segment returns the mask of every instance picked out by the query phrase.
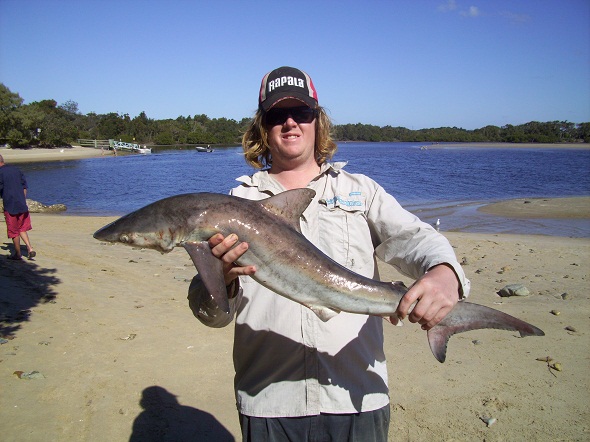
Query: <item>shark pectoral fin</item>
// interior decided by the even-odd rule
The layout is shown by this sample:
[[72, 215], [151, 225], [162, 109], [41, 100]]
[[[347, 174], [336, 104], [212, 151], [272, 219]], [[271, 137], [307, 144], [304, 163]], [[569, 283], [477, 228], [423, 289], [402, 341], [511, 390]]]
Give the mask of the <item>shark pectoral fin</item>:
[[225, 283], [223, 271], [223, 262], [212, 254], [211, 249], [206, 241], [200, 242], [184, 242], [182, 245], [190, 256], [206, 288], [221, 310], [229, 314], [230, 312], [227, 290]]
[[313, 311], [323, 322], [326, 322], [339, 314], [339, 312], [328, 308], [326, 307], [314, 305], [306, 305], [309, 309]]

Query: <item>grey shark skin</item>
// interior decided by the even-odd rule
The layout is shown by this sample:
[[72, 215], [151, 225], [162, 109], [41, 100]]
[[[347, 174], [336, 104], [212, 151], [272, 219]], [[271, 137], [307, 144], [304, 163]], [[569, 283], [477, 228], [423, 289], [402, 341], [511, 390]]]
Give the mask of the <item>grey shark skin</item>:
[[[276, 293], [306, 306], [314, 311], [324, 322], [341, 311], [387, 317], [394, 315], [398, 305], [407, 288], [400, 282], [389, 283], [374, 280], [361, 276], [338, 264], [318, 249], [300, 233], [299, 218], [316, 194], [312, 189], [297, 189], [281, 193], [259, 202], [227, 195], [208, 193], [187, 194], [170, 197], [153, 203], [123, 217], [97, 231], [93, 236], [98, 240], [123, 243], [137, 247], [154, 249], [166, 254], [178, 245], [184, 247], [191, 257], [206, 287], [221, 308], [229, 313], [229, 308], [221, 261], [213, 256], [207, 240], [217, 232], [226, 236], [235, 232], [241, 241], [249, 244], [248, 251], [235, 263], [240, 266], [255, 265], [257, 270], [252, 278]], [[490, 328], [519, 331], [521, 337], [545, 335], [540, 329], [509, 315], [490, 308], [466, 302], [459, 302], [447, 316], [427, 333], [431, 350], [438, 361], [445, 362], [447, 341], [453, 334], [475, 329]]]

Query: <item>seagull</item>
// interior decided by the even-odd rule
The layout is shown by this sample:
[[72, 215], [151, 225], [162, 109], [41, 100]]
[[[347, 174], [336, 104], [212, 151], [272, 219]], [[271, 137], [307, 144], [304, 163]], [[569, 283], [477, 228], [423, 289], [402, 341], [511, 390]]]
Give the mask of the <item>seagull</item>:
[[439, 231], [440, 225], [440, 219], [437, 219], [436, 223], [435, 224], [435, 228], [438, 232]]

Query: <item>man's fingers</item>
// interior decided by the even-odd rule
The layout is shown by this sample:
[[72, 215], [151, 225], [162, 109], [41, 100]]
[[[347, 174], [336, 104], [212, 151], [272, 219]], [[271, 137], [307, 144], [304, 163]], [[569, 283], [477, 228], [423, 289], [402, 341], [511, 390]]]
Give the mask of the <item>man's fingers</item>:
[[240, 276], [246, 276], [254, 274], [256, 270], [255, 266], [245, 266], [243, 267], [235, 267], [231, 269], [229, 273], [230, 275], [235, 277]]
[[417, 299], [418, 293], [416, 293], [410, 289], [402, 298], [396, 310], [396, 316], [400, 319], [405, 319], [412, 305]]
[[212, 248], [216, 246], [221, 243], [224, 239], [224, 236], [220, 233], [218, 233], [209, 238], [208, 242], [210, 247]]
[[217, 234], [210, 238], [209, 242], [210, 246], [213, 244], [212, 248], [212, 252], [216, 257], [221, 258], [234, 246], [238, 239], [237, 235], [231, 234], [224, 238], [222, 234]]

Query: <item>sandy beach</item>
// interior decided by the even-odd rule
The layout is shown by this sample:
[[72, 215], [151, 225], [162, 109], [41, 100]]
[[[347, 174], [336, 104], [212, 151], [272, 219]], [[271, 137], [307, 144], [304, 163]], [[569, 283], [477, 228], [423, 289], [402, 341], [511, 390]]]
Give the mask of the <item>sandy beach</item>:
[[[187, 308], [186, 293], [195, 271], [187, 254], [179, 248], [168, 255], [95, 241], [91, 234], [113, 218], [34, 214], [31, 237], [39, 255], [32, 261], [14, 262], [1, 257], [0, 273], [2, 317], [1, 334], [7, 341], [0, 346], [1, 412], [4, 441], [79, 440], [133, 440], [134, 421], [152, 427], [154, 432], [172, 431], [181, 440], [240, 440], [232, 386], [232, 326], [217, 331], [201, 325]], [[431, 355], [424, 332], [414, 325], [385, 327], [392, 405], [391, 440], [586, 440], [590, 437], [589, 306], [588, 279], [590, 240], [549, 237], [447, 233], [473, 285], [471, 301], [511, 313], [543, 329], [547, 336], [521, 339], [515, 333], [495, 330], [475, 331], [451, 338], [447, 361], [440, 365]], [[524, 284], [532, 294], [522, 298], [501, 298], [495, 293], [510, 283]], [[383, 280], [405, 280], [387, 265], [381, 267]], [[561, 372], [536, 359], [549, 356], [562, 365]], [[42, 379], [23, 379], [13, 373], [38, 371]], [[494, 417], [498, 421], [488, 428], [480, 417]], [[6, 238], [1, 246], [8, 255]]]
[[[232, 342], [233, 326], [213, 330], [198, 323], [187, 306], [186, 294], [195, 270], [186, 252], [179, 248], [168, 254], [103, 243], [92, 238], [92, 233], [115, 218], [109, 217], [83, 217], [54, 214], [32, 214], [33, 230], [29, 235], [38, 254], [34, 260], [10, 261], [3, 256], [9, 254], [10, 242], [4, 235], [0, 257], [0, 427], [3, 441], [177, 440], [223, 441], [240, 440], [233, 388]], [[424, 331], [410, 323], [398, 328], [385, 324], [385, 347], [388, 360], [392, 416], [389, 433], [391, 441], [584, 441], [590, 439], [590, 239], [521, 235], [477, 234], [445, 231], [473, 286], [470, 301], [512, 314], [543, 329], [547, 336], [519, 338], [517, 333], [497, 330], [473, 331], [450, 338], [446, 363], [440, 365], [431, 354]], [[541, 216], [557, 203], [561, 214], [572, 216], [580, 211], [579, 200], [560, 199], [526, 203], [515, 200], [505, 206], [492, 207], [500, 215], [526, 204], [530, 216]], [[530, 290], [530, 296], [502, 298], [496, 293], [507, 284], [523, 284]], [[381, 279], [410, 281], [381, 262]], [[488, 428], [483, 418], [497, 419]], [[559, 362], [560, 371], [548, 366]], [[0, 229], [6, 231], [3, 218]]]
[[21, 163], [34, 162], [57, 161], [74, 160], [106, 156], [113, 156], [112, 152], [105, 150], [104, 152], [99, 149], [77, 146], [51, 149], [40, 149], [35, 148], [27, 149], [8, 149], [4, 148], [0, 149], [0, 155], [2, 155], [6, 163]]

